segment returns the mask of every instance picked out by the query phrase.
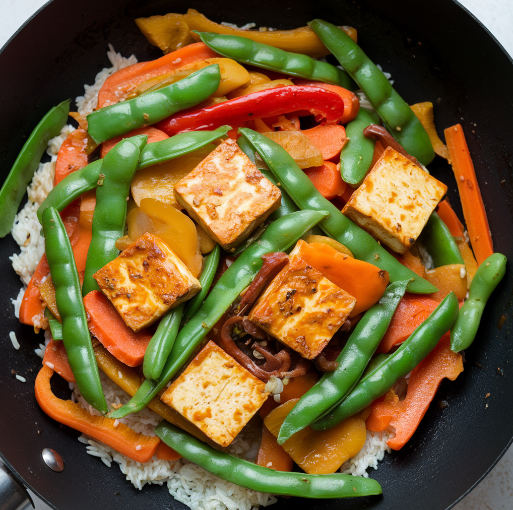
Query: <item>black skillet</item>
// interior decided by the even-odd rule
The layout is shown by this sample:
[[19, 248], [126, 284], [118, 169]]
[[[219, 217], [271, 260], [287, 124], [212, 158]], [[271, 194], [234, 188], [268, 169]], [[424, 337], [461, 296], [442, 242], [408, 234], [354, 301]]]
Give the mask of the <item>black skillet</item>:
[[[287, 28], [299, 26], [316, 17], [357, 27], [362, 48], [394, 78], [396, 88], [409, 104], [429, 100], [436, 105], [436, 121], [439, 129], [461, 122], [466, 133], [487, 208], [496, 250], [512, 258], [513, 180], [512, 164], [513, 64], [492, 36], [457, 3], [448, 0], [346, 1], [262, 0], [242, 6], [238, 0], [209, 1], [121, 0], [54, 0], [25, 25], [0, 55], [0, 163], [4, 178], [28, 134], [47, 110], [64, 99], [82, 94], [84, 83], [92, 83], [97, 72], [110, 65], [105, 54], [109, 42], [125, 56], [135, 53], [140, 60], [159, 57], [159, 51], [148, 44], [132, 22], [135, 17], [184, 11], [191, 6], [215, 20]], [[401, 451], [387, 456], [378, 469], [369, 473], [383, 485], [383, 496], [357, 500], [315, 501], [294, 498], [278, 502], [277, 509], [391, 509], [440, 510], [449, 508], [484, 477], [509, 445], [513, 436], [513, 405], [511, 321], [511, 301], [513, 275], [511, 268], [489, 303], [475, 343], [466, 353], [465, 372], [453, 383], [445, 381], [414, 437]], [[0, 336], [4, 341], [0, 363], [0, 456], [15, 475], [47, 502], [59, 510], [101, 509], [186, 508], [169, 496], [166, 489], [148, 485], [141, 491], [134, 489], [115, 466], [110, 469], [86, 453], [75, 432], [54, 422], [40, 411], [33, 396], [33, 384], [41, 362], [33, 350], [43, 340], [13, 318], [10, 298], [17, 295], [20, 285], [7, 257], [18, 250], [10, 235], [0, 242], [0, 273], [2, 277]], [[46, 447], [55, 448], [66, 461], [63, 473], [52, 472], [41, 460], [41, 450]], [[450, 186], [450, 196], [455, 198], [455, 183], [447, 163], [437, 158], [429, 168]], [[14, 330], [23, 347], [15, 352], [7, 334]], [[26, 384], [16, 380], [15, 373], [27, 378]], [[438, 401], [450, 404], [443, 410]]]

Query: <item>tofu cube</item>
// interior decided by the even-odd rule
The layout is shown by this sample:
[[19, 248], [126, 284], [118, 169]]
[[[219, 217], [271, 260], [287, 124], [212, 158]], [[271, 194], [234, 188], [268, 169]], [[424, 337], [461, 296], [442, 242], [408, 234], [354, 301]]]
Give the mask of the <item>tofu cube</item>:
[[99, 270], [93, 275], [102, 291], [112, 303], [127, 325], [136, 332], [156, 321], [171, 308], [192, 297], [201, 290], [201, 285], [185, 265], [177, 256], [161, 239], [149, 233], [145, 233], [136, 241], [128, 246], [119, 256]]
[[400, 254], [405, 253], [414, 244], [435, 208], [446, 193], [448, 187], [395, 150], [388, 147], [361, 184], [354, 192], [342, 211], [348, 217], [391, 249]]
[[298, 255], [292, 254], [286, 267], [278, 274], [260, 297], [249, 314], [249, 319], [269, 334], [285, 344], [305, 358], [312, 359], [319, 355], [345, 321], [357, 303], [355, 298], [334, 284], [315, 269], [310, 266]]
[[209, 438], [223, 447], [228, 446], [241, 430], [267, 399], [269, 393], [265, 391], [265, 383], [254, 376], [212, 341], [210, 340], [184, 371], [172, 384], [161, 397], [162, 401], [174, 409], [196, 426]]
[[187, 211], [192, 218], [217, 242], [226, 250], [231, 251], [245, 240], [258, 225], [281, 205], [281, 191], [265, 177], [239, 148], [235, 141], [229, 139], [223, 143], [206, 158], [190, 173], [175, 185], [174, 194], [176, 199]]

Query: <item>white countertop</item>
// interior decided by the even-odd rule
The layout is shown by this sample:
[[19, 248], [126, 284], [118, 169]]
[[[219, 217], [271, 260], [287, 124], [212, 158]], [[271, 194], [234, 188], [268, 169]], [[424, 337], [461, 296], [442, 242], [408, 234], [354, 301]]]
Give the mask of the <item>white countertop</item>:
[[[462, 501], [454, 507], [454, 510], [511, 510], [513, 506], [513, 448], [512, 446], [483, 482]], [[460, 3], [476, 16], [491, 32], [509, 53], [513, 56], [513, 0], [489, 0], [485, 3], [481, 0], [460, 0]], [[14, 33], [35, 11], [45, 4], [47, 0], [0, 0], [0, 48]], [[36, 501], [36, 510], [51, 510], [48, 506], [40, 501]]]

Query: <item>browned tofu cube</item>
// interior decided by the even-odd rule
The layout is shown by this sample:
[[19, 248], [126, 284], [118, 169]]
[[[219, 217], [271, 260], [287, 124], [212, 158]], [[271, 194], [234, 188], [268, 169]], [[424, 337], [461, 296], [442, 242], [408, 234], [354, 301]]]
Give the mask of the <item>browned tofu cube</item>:
[[355, 298], [334, 284], [315, 269], [310, 266], [298, 255], [291, 254], [288, 264], [273, 280], [254, 306], [249, 315], [249, 319], [268, 333], [308, 359], [312, 359], [319, 355], [345, 321], [357, 303]]
[[280, 206], [281, 198], [281, 191], [265, 177], [239, 148], [235, 141], [229, 139], [220, 145], [189, 174], [175, 185], [174, 194], [176, 199], [213, 239], [229, 251], [233, 249], [244, 241], [258, 225]]
[[207, 436], [221, 446], [228, 446], [265, 401], [269, 393], [265, 391], [265, 384], [253, 375], [213, 342], [209, 341], [181, 375], [177, 378], [161, 397], [162, 401], [177, 411], [184, 417], [199, 428]]
[[193, 276], [185, 265], [162, 240], [147, 232], [135, 242], [128, 246], [119, 256], [99, 270], [93, 275], [102, 291], [112, 303], [127, 325], [136, 332], [149, 325], [158, 319], [172, 307], [194, 296], [201, 288], [199, 281]]
[[394, 251], [401, 254], [409, 250], [420, 234], [432, 213], [447, 191], [447, 186], [430, 175], [418, 166], [389, 146], [369, 173], [360, 187], [356, 189], [342, 211], [363, 229], [370, 233]]

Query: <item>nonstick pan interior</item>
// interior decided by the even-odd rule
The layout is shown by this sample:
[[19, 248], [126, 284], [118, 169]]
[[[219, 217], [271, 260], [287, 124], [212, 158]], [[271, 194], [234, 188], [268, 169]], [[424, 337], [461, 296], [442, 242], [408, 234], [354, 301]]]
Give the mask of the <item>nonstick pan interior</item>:
[[[134, 17], [185, 11], [191, 6], [217, 21], [228, 21], [242, 25], [248, 22], [280, 28], [293, 28], [317, 17], [358, 28], [360, 44], [371, 58], [394, 76], [396, 88], [409, 104], [426, 100], [434, 102], [438, 130], [460, 122], [466, 133], [487, 209], [496, 251], [513, 256], [511, 225], [513, 214], [512, 131], [513, 105], [510, 91], [513, 84], [513, 64], [491, 36], [457, 4], [448, 0], [380, 2], [376, 1], [261, 1], [256, 4], [236, 2], [180, 1], [91, 0], [87, 2], [54, 0], [24, 27], [0, 55], [0, 160], [3, 179], [7, 174], [26, 137], [48, 109], [64, 99], [82, 94], [84, 83], [92, 83], [97, 72], [109, 65], [106, 55], [108, 42], [125, 56], [134, 53], [140, 61], [160, 56], [159, 50], [150, 46], [133, 23]], [[275, 509], [394, 509], [442, 510], [450, 507], [490, 469], [513, 438], [513, 386], [511, 380], [511, 300], [513, 277], [510, 266], [506, 277], [490, 301], [475, 343], [466, 353], [465, 372], [453, 383], [444, 380], [435, 401], [411, 441], [399, 452], [387, 455], [377, 471], [369, 473], [382, 484], [384, 496], [357, 500], [310, 501], [296, 498], [279, 501]], [[78, 433], [51, 420], [39, 410], [33, 394], [33, 383], [42, 361], [33, 353], [42, 339], [14, 318], [10, 299], [18, 294], [20, 283], [7, 257], [18, 250], [10, 235], [0, 242], [0, 268], [2, 279], [0, 332], [5, 344], [0, 361], [1, 414], [0, 425], [0, 454], [8, 466], [43, 499], [58, 510], [103, 508], [128, 510], [138, 508], [186, 508], [168, 495], [166, 488], [148, 486], [136, 491], [115, 466], [110, 469], [86, 453], [84, 446], [77, 441]], [[63, 473], [50, 472], [40, 457], [44, 447], [55, 448], [66, 460]], [[438, 158], [429, 166], [432, 173], [450, 186], [449, 196], [456, 200], [455, 183], [448, 165]], [[8, 332], [14, 331], [22, 346], [18, 352], [12, 348]], [[25, 384], [15, 379], [16, 373], [28, 379]], [[448, 401], [448, 407], [442, 410], [437, 401]], [[64, 397], [67, 385], [55, 389]]]

